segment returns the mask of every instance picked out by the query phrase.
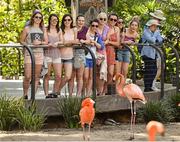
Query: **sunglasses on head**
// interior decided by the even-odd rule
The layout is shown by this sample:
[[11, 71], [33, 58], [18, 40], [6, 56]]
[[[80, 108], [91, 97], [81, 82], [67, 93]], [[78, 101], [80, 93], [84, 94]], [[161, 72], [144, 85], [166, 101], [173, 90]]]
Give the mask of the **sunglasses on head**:
[[102, 21], [106, 21], [106, 18], [98, 18]]
[[123, 21], [119, 21], [116, 23], [121, 24], [123, 23]]
[[90, 25], [93, 27], [98, 27], [98, 25]]
[[38, 16], [33, 17], [37, 19], [42, 19], [42, 17]]
[[64, 21], [71, 21], [71, 19], [64, 19]]
[[117, 19], [110, 18], [110, 22], [111, 21], [117, 22]]

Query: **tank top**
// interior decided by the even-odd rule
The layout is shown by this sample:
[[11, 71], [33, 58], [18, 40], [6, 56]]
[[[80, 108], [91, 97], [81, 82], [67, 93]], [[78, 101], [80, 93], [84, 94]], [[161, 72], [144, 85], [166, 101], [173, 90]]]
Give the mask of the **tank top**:
[[[61, 56], [60, 57], [60, 52], [58, 48], [56, 47], [50, 47], [44, 50], [45, 56], [50, 57], [54, 59], [60, 58]], [[59, 41], [60, 39], [59, 40], [59, 36], [57, 33], [55, 36], [48, 34], [48, 42], [53, 44]]]
[[[89, 46], [92, 52], [94, 53], [96, 59], [96, 46], [90, 46], [92, 45]], [[91, 36], [90, 35], [90, 40], [95, 40], [97, 42], [97, 38], [95, 39], [95, 35]], [[86, 56], [87, 59], [92, 59], [91, 55], [88, 51], [88, 54]]]
[[[33, 41], [34, 40], [39, 39], [37, 40], [43, 41], [44, 37], [43, 31], [40, 29], [41, 28], [29, 26], [29, 32], [26, 38], [26, 42], [28, 45], [32, 45]], [[33, 52], [36, 52], [34, 53], [38, 52], [39, 54], [39, 52], [42, 53], [43, 53], [43, 48], [39, 48], [36, 47], [32, 48]]]
[[[60, 49], [61, 53], [61, 58], [64, 59], [72, 59], [73, 57], [73, 48], [71, 47], [65, 47]], [[71, 32], [65, 33], [64, 33], [63, 37], [65, 41], [68, 41], [76, 39], [75, 38], [75, 33], [73, 28], [72, 31], [72, 35]]]

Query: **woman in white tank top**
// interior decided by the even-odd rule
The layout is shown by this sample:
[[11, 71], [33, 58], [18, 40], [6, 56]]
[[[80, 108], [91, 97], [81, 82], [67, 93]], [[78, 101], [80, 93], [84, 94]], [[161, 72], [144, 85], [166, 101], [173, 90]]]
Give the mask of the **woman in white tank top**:
[[[26, 45], [26, 44], [33, 45], [38, 45], [47, 44], [48, 42], [47, 34], [44, 28], [43, 23], [43, 16], [40, 11], [35, 11], [32, 16], [30, 22], [30, 24], [24, 28], [23, 32], [21, 33], [20, 40], [21, 44]], [[25, 50], [24, 55], [24, 72], [23, 89], [24, 99], [28, 99], [28, 90], [30, 85], [31, 77], [31, 61], [29, 53]], [[37, 88], [39, 81], [40, 74], [43, 62], [44, 55], [43, 54], [43, 49], [41, 48], [35, 47], [34, 46], [33, 51], [35, 58], [35, 90], [37, 90]]]

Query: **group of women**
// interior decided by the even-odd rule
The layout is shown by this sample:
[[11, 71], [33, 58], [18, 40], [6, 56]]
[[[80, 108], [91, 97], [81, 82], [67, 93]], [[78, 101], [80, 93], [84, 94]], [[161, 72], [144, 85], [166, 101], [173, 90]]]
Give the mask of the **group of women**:
[[[131, 44], [135, 43], [138, 36], [138, 31], [139, 21], [137, 17], [132, 18], [127, 28], [124, 27], [123, 19], [118, 18], [116, 14], [107, 15], [106, 13], [102, 12], [98, 14], [97, 19], [92, 20], [89, 25], [85, 25], [85, 19], [83, 15], [77, 16], [76, 23], [76, 27], [74, 26], [72, 17], [69, 13], [63, 16], [61, 24], [57, 15], [52, 13], [49, 17], [47, 27], [44, 26], [43, 21], [43, 14], [37, 10], [32, 14], [29, 24], [25, 26], [20, 38], [20, 42], [23, 44], [31, 44], [35, 46], [33, 50], [35, 57], [35, 85], [37, 90], [41, 70], [44, 59], [48, 65], [48, 73], [44, 77], [44, 90], [46, 98], [58, 97], [57, 96], [66, 83], [68, 83], [69, 95], [73, 95], [74, 84], [75, 78], [77, 83], [77, 90], [76, 94], [80, 96], [84, 94], [89, 97], [92, 93], [93, 67], [93, 61], [90, 53], [86, 53], [82, 45], [78, 48], [74, 48], [74, 45], [85, 44], [91, 49], [95, 56], [97, 69], [96, 73], [97, 77], [97, 95], [103, 95], [107, 94], [107, 86], [111, 84], [115, 73], [121, 73], [127, 78], [128, 68], [130, 60], [130, 55], [128, 50], [122, 45], [127, 44]], [[24, 78], [23, 82], [24, 98], [28, 100], [28, 90], [31, 79], [31, 60], [28, 52], [24, 50]], [[55, 78], [53, 88], [53, 93], [49, 93], [49, 82], [51, 74], [53, 68]], [[48, 48], [39, 48], [38, 45], [48, 45]]]

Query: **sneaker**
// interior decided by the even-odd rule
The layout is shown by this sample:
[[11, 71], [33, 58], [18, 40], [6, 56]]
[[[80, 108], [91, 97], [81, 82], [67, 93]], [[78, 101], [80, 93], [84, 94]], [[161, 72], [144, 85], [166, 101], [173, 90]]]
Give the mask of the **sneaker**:
[[148, 92], [155, 91], [151, 88], [146, 88], [145, 87], [144, 92]]
[[27, 100], [28, 98], [28, 96], [26, 95], [22, 97]]
[[152, 89], [154, 91], [159, 91], [161, 90], [156, 87], [157, 86], [152, 86], [151, 90]]

